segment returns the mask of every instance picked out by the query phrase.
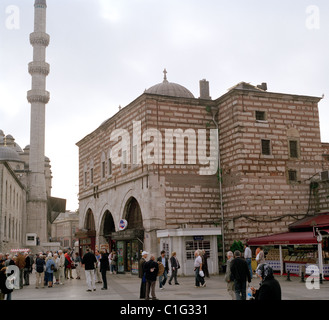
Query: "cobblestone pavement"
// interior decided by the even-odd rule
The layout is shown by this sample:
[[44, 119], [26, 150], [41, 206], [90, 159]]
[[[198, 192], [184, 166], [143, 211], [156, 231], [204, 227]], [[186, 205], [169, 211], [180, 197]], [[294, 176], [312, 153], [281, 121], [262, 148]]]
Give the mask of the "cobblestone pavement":
[[[130, 274], [108, 274], [108, 290], [101, 290], [102, 284], [96, 284], [96, 291], [88, 293], [84, 273], [82, 270], [82, 280], [73, 279], [66, 280], [64, 285], [55, 285], [51, 288], [46, 287], [38, 289], [35, 288], [35, 272], [30, 277], [30, 286], [25, 286], [20, 290], [15, 290], [12, 295], [12, 300], [139, 300], [140, 280], [138, 277]], [[178, 277], [180, 285], [170, 285], [166, 284], [164, 289], [160, 291], [158, 281], [156, 285], [156, 294], [158, 299], [163, 300], [230, 300], [230, 297], [227, 292], [223, 274], [206, 278], [206, 288], [194, 288], [194, 277]], [[320, 285], [320, 289], [307, 289], [306, 283], [302, 283], [299, 277], [291, 277], [291, 281], [286, 281], [286, 277], [276, 276], [281, 285], [283, 300], [329, 300], [329, 281], [325, 281]], [[257, 288], [259, 284], [259, 280], [254, 277], [252, 281], [252, 285]]]

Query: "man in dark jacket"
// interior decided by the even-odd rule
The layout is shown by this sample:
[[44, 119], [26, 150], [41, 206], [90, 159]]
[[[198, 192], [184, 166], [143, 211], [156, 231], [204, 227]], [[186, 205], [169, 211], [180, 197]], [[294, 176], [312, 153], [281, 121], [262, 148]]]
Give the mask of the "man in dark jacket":
[[107, 279], [106, 274], [109, 269], [109, 264], [108, 255], [103, 251], [101, 251], [100, 254], [101, 255], [100, 262], [100, 270], [102, 277], [103, 282], [103, 286], [101, 290], [107, 290]]
[[25, 284], [23, 285], [28, 286], [29, 284], [29, 275], [31, 268], [31, 261], [28, 253], [26, 251], [25, 255], [25, 259], [24, 276], [24, 280]]
[[157, 261], [163, 264], [164, 268], [164, 273], [160, 276], [159, 277], [159, 285], [161, 290], [162, 290], [167, 280], [168, 276], [167, 276], [169, 271], [169, 267], [168, 258], [164, 256], [166, 255], [164, 254], [166, 253], [163, 249], [160, 254], [161, 254], [160, 257], [158, 257]]
[[158, 264], [155, 260], [155, 259], [154, 255], [150, 255], [150, 260], [145, 263], [144, 265], [144, 269], [146, 281], [146, 290], [145, 299], [147, 300], [151, 299], [149, 298], [150, 290], [151, 292], [152, 300], [158, 300], [156, 297], [155, 292], [155, 288], [156, 280], [159, 268]]
[[140, 292], [140, 299], [145, 299], [146, 289], [146, 279], [144, 276], [144, 265], [145, 265], [148, 254], [148, 252], [144, 251], [142, 252], [142, 256], [139, 262], [139, 278], [141, 279]]
[[241, 258], [241, 254], [238, 250], [234, 252], [234, 259], [231, 263], [231, 280], [234, 281], [236, 300], [246, 300], [246, 282], [250, 283], [251, 282], [251, 278], [250, 273], [247, 262], [243, 259]]

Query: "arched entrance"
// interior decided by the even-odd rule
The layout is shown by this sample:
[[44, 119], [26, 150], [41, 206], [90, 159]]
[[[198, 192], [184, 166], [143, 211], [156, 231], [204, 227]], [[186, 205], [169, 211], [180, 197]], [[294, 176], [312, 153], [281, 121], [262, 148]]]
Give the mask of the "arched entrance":
[[128, 201], [126, 205], [125, 212], [125, 219], [126, 219], [128, 223], [128, 228], [126, 229], [138, 229], [143, 230], [143, 221], [140, 207], [137, 201], [134, 197], [133, 197], [128, 200]]
[[94, 251], [95, 251], [96, 236], [95, 221], [93, 211], [90, 209], [88, 209], [85, 218], [84, 227], [83, 229], [78, 231], [76, 235], [79, 239], [79, 252], [82, 257], [86, 252], [86, 249], [89, 248]]
[[128, 223], [127, 229], [123, 231], [116, 232], [114, 236], [116, 241], [116, 246], [118, 257], [118, 272], [129, 272], [133, 274], [138, 274], [138, 263], [140, 259], [143, 248], [144, 234], [144, 230], [141, 209], [137, 200], [132, 196], [127, 202], [124, 209], [123, 217]]
[[[107, 249], [108, 252], [111, 252], [111, 250], [115, 250], [115, 242], [112, 238], [112, 233], [115, 232], [115, 225], [112, 214], [109, 210], [106, 210], [103, 216], [101, 226], [99, 231], [103, 233], [101, 234], [100, 235], [100, 249]], [[104, 245], [104, 248], [102, 248], [102, 245]]]

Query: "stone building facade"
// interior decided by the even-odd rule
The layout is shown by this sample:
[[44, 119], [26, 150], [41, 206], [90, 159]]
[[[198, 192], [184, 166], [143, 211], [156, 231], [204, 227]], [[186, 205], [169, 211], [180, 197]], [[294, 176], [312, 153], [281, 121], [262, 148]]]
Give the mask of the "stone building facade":
[[[27, 229], [27, 205], [29, 198], [28, 186], [29, 174], [29, 156], [30, 149], [29, 145], [23, 149], [16, 143], [15, 138], [11, 135], [6, 135], [0, 129], [0, 222], [0, 251], [8, 252], [11, 249], [16, 249], [27, 246], [27, 235], [31, 233], [38, 237], [38, 229], [32, 229], [33, 232]], [[46, 190], [49, 203], [51, 202], [51, 183], [52, 175], [50, 162], [49, 158], [45, 157], [44, 162], [44, 172], [46, 179]], [[50, 230], [48, 230], [47, 242], [50, 235]]]
[[[220, 111], [219, 119], [221, 131], [220, 138], [220, 147], [222, 155], [223, 184], [225, 208], [224, 209], [227, 228], [226, 232], [228, 241], [243, 240], [247, 238], [287, 231], [288, 225], [303, 217], [307, 214], [314, 214], [319, 211], [320, 207], [314, 207], [315, 200], [310, 191], [313, 182], [319, 181], [320, 172], [328, 169], [329, 160], [325, 156], [324, 146], [321, 142], [318, 109], [320, 98], [296, 95], [269, 92], [245, 83], [240, 83], [219, 99]], [[322, 198], [322, 210], [328, 210], [328, 199]]]
[[[174, 250], [182, 264], [182, 274], [193, 274], [193, 253], [196, 248], [204, 249], [209, 256], [208, 263], [211, 274], [218, 272], [218, 257], [223, 239], [225, 251], [236, 240], [287, 230], [289, 224], [311, 212], [310, 199], [310, 182], [328, 167], [320, 137], [318, 106], [319, 98], [267, 92], [267, 87], [240, 83], [216, 100], [211, 100], [206, 80], [201, 81], [201, 95], [197, 100], [186, 88], [167, 81], [166, 74], [163, 82], [148, 89], [139, 97], [77, 143], [79, 154], [80, 243], [93, 246], [108, 243], [117, 249], [121, 257], [122, 271], [136, 272], [136, 264], [141, 248], [158, 254], [164, 248], [168, 255]], [[128, 228], [121, 232], [119, 226], [122, 219], [128, 220]], [[220, 170], [213, 166], [220, 159]], [[323, 209], [328, 201], [322, 200]]]
[[77, 240], [76, 235], [77, 230], [78, 232], [79, 226], [79, 214], [76, 212], [67, 211], [63, 213], [60, 213], [51, 225], [51, 233], [52, 241], [60, 243], [61, 248], [74, 248]]

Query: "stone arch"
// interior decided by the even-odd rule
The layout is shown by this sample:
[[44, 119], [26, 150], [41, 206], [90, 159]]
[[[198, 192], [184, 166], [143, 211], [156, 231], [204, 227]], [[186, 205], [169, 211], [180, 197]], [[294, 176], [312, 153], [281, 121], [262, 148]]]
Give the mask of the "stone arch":
[[144, 229], [143, 224], [143, 219], [140, 205], [135, 197], [130, 197], [126, 203], [124, 211], [124, 217], [128, 222], [128, 228], [126, 229]]
[[111, 233], [116, 231], [115, 224], [112, 213], [108, 210], [106, 210], [103, 215], [102, 217], [99, 231], [101, 236], [107, 236]]
[[85, 218], [84, 225], [84, 229], [88, 230], [89, 231], [96, 231], [95, 224], [95, 219], [93, 211], [89, 208], [86, 213]]

